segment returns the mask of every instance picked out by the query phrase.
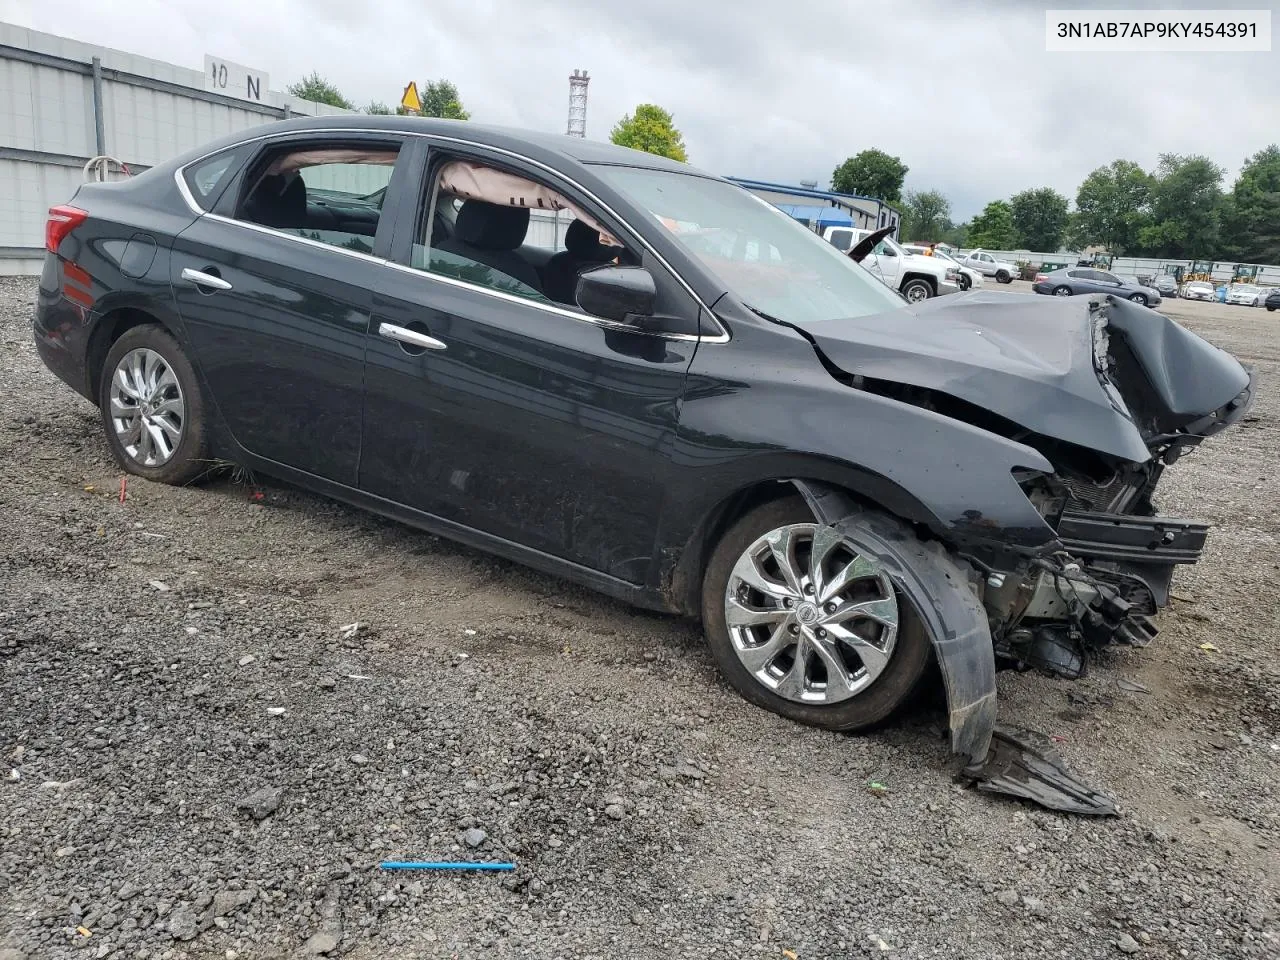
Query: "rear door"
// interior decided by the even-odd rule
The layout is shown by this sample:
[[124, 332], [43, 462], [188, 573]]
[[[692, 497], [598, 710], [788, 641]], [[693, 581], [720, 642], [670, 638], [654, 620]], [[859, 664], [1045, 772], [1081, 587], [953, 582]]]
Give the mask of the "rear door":
[[177, 304], [198, 367], [235, 442], [253, 456], [353, 487], [357, 484], [364, 382], [364, 356], [374, 285], [382, 269], [379, 258], [389, 247], [395, 218], [380, 203], [387, 187], [404, 167], [401, 137], [346, 132], [273, 138], [264, 142], [211, 212], [197, 218], [174, 242], [171, 279]]
[[697, 302], [664, 270], [631, 245], [603, 254], [593, 245], [573, 243], [582, 268], [611, 259], [649, 267], [659, 288], [658, 311], [686, 332], [665, 336], [598, 320], [567, 300], [573, 293], [545, 280], [560, 273], [564, 257], [535, 270], [550, 236], [582, 236], [575, 212], [531, 213], [526, 224], [509, 224], [505, 213], [481, 224], [465, 208], [478, 201], [448, 194], [440, 178], [446, 164], [462, 159], [557, 190], [617, 237], [624, 233], [572, 185], [510, 155], [493, 156], [481, 148], [459, 148], [433, 153], [414, 203], [416, 217], [401, 217], [396, 246], [401, 268], [388, 270], [375, 295], [373, 325], [367, 348], [366, 436], [360, 471], [361, 489], [475, 530], [634, 583], [647, 575], [665, 495], [657, 479], [659, 462], [673, 439], [687, 370], [697, 347]]

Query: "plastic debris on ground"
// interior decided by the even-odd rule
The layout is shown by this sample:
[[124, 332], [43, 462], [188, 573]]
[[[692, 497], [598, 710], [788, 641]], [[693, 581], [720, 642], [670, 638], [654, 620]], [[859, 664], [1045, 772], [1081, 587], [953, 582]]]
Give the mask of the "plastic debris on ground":
[[1040, 734], [998, 726], [993, 735], [988, 755], [982, 763], [974, 763], [964, 769], [962, 776], [975, 783], [979, 790], [1005, 794], [1029, 800], [1050, 809], [1086, 815], [1113, 816], [1118, 814], [1112, 799], [1092, 789], [1066, 770], [1064, 759], [1052, 748], [1052, 741]]

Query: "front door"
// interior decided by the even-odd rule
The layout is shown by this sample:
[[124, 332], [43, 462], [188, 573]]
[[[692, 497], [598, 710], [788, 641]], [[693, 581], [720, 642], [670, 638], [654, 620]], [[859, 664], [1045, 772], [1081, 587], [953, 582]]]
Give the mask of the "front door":
[[315, 136], [272, 141], [249, 166], [227, 213], [199, 216], [174, 242], [171, 278], [178, 310], [198, 364], [218, 410], [236, 442], [251, 455], [350, 486], [356, 485], [361, 436], [364, 358], [374, 282], [381, 268], [372, 255], [380, 244], [389, 246], [391, 224], [383, 222], [379, 200], [394, 171], [400, 143], [386, 139], [329, 141]]
[[[362, 490], [633, 583], [647, 575], [665, 492], [656, 484], [657, 464], [675, 435], [680, 399], [697, 340], [662, 337], [599, 322], [571, 303], [578, 270], [609, 260], [642, 262], [630, 249], [601, 245], [597, 230], [573, 225], [574, 213], [563, 209], [555, 216], [505, 209], [482, 198], [454, 196], [441, 188], [441, 172], [452, 158], [432, 154], [416, 225], [401, 268], [387, 268], [375, 295], [367, 358], [365, 444], [359, 475]], [[670, 278], [658, 280], [663, 313], [690, 312], [693, 300], [667, 288]], [[485, 177], [470, 177], [483, 188]]]

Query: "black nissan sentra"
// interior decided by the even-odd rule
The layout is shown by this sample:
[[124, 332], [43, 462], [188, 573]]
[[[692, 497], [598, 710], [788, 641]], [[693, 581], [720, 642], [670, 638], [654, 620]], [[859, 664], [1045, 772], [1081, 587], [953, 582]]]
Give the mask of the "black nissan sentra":
[[1207, 527], [1157, 516], [1153, 496], [1164, 469], [1243, 415], [1253, 396], [1252, 376], [1235, 359], [1149, 309], [1110, 295], [1062, 299], [972, 292], [910, 305], [821, 238], [736, 185], [676, 162], [592, 141], [412, 118], [354, 116], [280, 122], [224, 139], [121, 183], [88, 184], [50, 214], [34, 334], [48, 368], [99, 407], [106, 440], [123, 470], [155, 482], [186, 484], [226, 460], [586, 585], [641, 606], [700, 617], [718, 667], [746, 699], [797, 721], [847, 731], [886, 718], [936, 660], [947, 688], [953, 749], [981, 761], [993, 739], [996, 664], [1017, 664], [1075, 678], [1101, 646], [1149, 642], [1175, 566], [1198, 560]]

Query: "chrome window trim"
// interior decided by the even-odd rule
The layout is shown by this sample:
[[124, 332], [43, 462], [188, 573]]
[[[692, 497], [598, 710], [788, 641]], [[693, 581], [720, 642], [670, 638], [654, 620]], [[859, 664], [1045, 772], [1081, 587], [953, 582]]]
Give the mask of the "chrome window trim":
[[357, 259], [375, 265], [403, 272], [416, 277], [472, 291], [507, 302], [537, 309], [545, 312], [609, 329], [668, 340], [698, 342], [724, 342], [728, 340], [712, 340], [708, 337], [695, 334], [665, 333], [658, 331], [645, 331], [630, 325], [595, 317], [549, 303], [544, 303], [473, 283], [419, 269], [368, 254], [299, 236], [257, 224], [236, 220], [219, 214], [205, 213], [203, 217], [217, 222], [258, 232]]
[[[311, 128], [268, 133], [241, 141], [236, 145], [224, 146], [189, 161], [175, 170], [174, 177], [180, 193], [195, 216], [208, 216], [220, 222], [231, 224], [327, 249], [452, 284], [601, 326], [673, 340], [724, 343], [730, 340], [729, 333], [710, 308], [666, 259], [621, 216], [589, 190], [553, 167], [507, 149], [467, 139], [423, 132], [361, 128]], [[431, 273], [385, 259], [296, 236], [259, 225], [211, 213], [201, 208], [191, 193], [183, 175], [187, 168], [227, 149], [267, 140], [326, 134], [370, 134], [391, 137], [419, 137], [434, 142], [458, 144], [500, 154], [534, 166], [571, 185], [600, 207], [625, 228], [679, 283], [720, 332], [712, 335], [680, 334], [640, 331], [633, 327], [525, 299], [478, 285]]]

